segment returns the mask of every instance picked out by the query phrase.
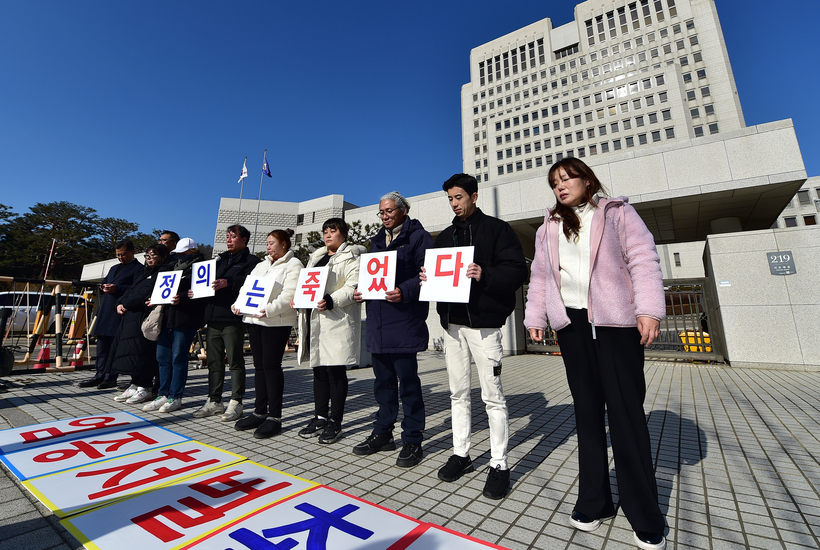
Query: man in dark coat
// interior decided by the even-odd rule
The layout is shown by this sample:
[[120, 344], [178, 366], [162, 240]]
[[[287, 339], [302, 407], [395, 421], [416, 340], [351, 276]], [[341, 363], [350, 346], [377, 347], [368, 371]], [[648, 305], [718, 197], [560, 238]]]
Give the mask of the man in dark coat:
[[516, 301], [515, 294], [527, 278], [527, 266], [518, 237], [506, 222], [483, 213], [476, 205], [478, 198], [478, 184], [474, 176], [456, 173], [442, 185], [455, 216], [451, 226], [442, 231], [435, 240], [436, 248], [474, 246], [474, 260], [467, 268], [466, 275], [472, 280], [468, 304], [437, 302], [437, 309], [444, 332], [445, 361], [450, 384], [454, 453], [437, 475], [443, 481], [453, 481], [473, 470], [469, 452], [471, 441], [471, 361], [475, 362], [488, 417], [491, 452], [490, 467], [483, 493], [486, 498], [499, 499], [505, 497], [509, 484], [509, 470], [507, 462], [507, 450], [509, 434], [507, 406], [501, 383], [501, 328], [514, 309]]
[[[234, 225], [227, 228], [226, 239], [227, 251], [218, 256], [216, 266], [215, 279], [212, 285], [216, 292], [215, 297], [207, 298], [204, 320], [207, 324], [206, 341], [206, 350], [209, 373], [209, 392], [207, 402], [192, 415], [199, 418], [221, 414], [221, 421], [235, 421], [242, 416], [242, 400], [245, 389], [245, 362], [243, 352], [245, 329], [242, 317], [234, 314], [231, 309], [248, 275], [261, 260], [250, 252], [247, 246], [251, 233], [242, 225]], [[221, 401], [225, 374], [225, 358], [227, 354], [232, 384], [231, 399], [227, 411]]]
[[94, 331], [97, 338], [96, 349], [96, 372], [95, 376], [78, 384], [81, 388], [96, 386], [101, 389], [116, 387], [117, 374], [110, 369], [108, 361], [121, 320], [121, 316], [116, 312], [116, 302], [128, 289], [142, 270], [142, 265], [135, 257], [135, 248], [132, 241], [125, 239], [115, 245], [116, 256], [120, 263], [110, 268], [100, 287], [102, 297], [98, 308]]
[[[426, 321], [430, 305], [426, 302], [419, 302], [419, 271], [424, 262], [425, 251], [432, 246], [432, 238], [419, 221], [408, 217], [410, 206], [406, 199], [396, 191], [381, 197], [378, 214], [384, 225], [371, 241], [371, 252], [397, 251], [395, 289], [386, 293], [386, 300], [367, 300], [366, 345], [372, 356], [374, 376], [374, 395], [379, 406], [372, 434], [365, 441], [353, 447], [353, 454], [368, 455], [376, 452], [396, 449], [392, 433], [398, 412], [399, 395], [403, 405], [402, 435], [403, 447], [395, 463], [401, 467], [410, 467], [420, 463], [422, 456], [422, 434], [425, 424], [425, 413], [416, 353], [427, 349], [429, 337]], [[363, 300], [358, 290], [354, 296], [358, 302]]]

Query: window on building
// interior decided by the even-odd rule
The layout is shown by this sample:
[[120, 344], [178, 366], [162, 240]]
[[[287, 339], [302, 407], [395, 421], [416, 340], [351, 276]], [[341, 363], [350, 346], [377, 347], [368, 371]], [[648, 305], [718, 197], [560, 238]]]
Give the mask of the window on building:
[[697, 35], [694, 35], [689, 37], [690, 44], [693, 46], [697, 45], [699, 43]]
[[600, 145], [602, 155], [604, 153], [608, 153], [609, 151], [609, 146], [608, 142], [602, 142]]
[[652, 106], [655, 104], [655, 100], [653, 95], [650, 95], [645, 97], [645, 102], [647, 106]]
[[686, 96], [688, 101], [692, 101], [696, 99], [696, 93], [694, 90], [690, 90], [686, 92]]
[[591, 139], [595, 137], [595, 129], [593, 128], [588, 128], [587, 131], [587, 136], [590, 140]]
[[589, 148], [589, 152], [591, 156], [597, 154], [597, 145], [591, 145]]
[[706, 73], [705, 69], [698, 69], [696, 72], [698, 79], [705, 79], [706, 77]]
[[709, 128], [710, 134], [715, 134], [719, 133], [718, 123], [713, 123], [711, 124], [709, 124]]
[[714, 115], [715, 113], [714, 106], [713, 104], [709, 104], [704, 106], [704, 111], [706, 115]]
[[704, 130], [702, 126], [696, 126], [695, 128], [694, 126], [694, 131], [695, 137], [702, 137], [704, 134]]
[[614, 122], [610, 123], [610, 129], [611, 133], [617, 133], [619, 130], [619, 123], [617, 122]]
[[502, 143], [502, 136], [500, 135], [496, 137], [496, 144], [499, 145]]
[[671, 120], [671, 112], [670, 108], [662, 111], [661, 110], [662, 118], [665, 121]]
[[674, 262], [676, 267], [681, 267], [681, 262], [680, 253], [675, 252], [674, 254], [673, 252]]
[[534, 135], [539, 135], [540, 133], [540, 127], [536, 126], [535, 125], [532, 129], [533, 136]]
[[701, 94], [703, 98], [708, 97], [712, 94], [710, 94], [710, 90], [708, 86], [705, 86], [701, 88]]
[[642, 145], [646, 145], [647, 143], [647, 136], [644, 132], [644, 134], [639, 134], [638, 136], [639, 144]]
[[510, 142], [512, 138], [512, 135], [508, 133], [509, 134], [505, 134], [505, 142]]
[[598, 127], [598, 134], [599, 136], [603, 136], [607, 134], [607, 127], [606, 125], [602, 125]]
[[658, 94], [659, 100], [662, 104], [663, 103], [668, 101], [668, 96], [667, 92], [661, 92]]
[[691, 83], [692, 81], [692, 76], [690, 72], [686, 72], [688, 73], [683, 73], [682, 77], [685, 84], [686, 83]]
[[661, 141], [661, 132], [656, 130], [651, 132], [653, 142], [657, 142]]
[[648, 117], [650, 125], [658, 122], [657, 113], [649, 113]]
[[645, 125], [644, 120], [644, 116], [639, 116], [635, 117], [635, 122], [637, 127], [642, 127]]
[[690, 109], [690, 114], [691, 118], [696, 119], [694, 118], [699, 118], [699, 109], [696, 107]]
[[528, 129], [524, 129], [523, 132], [523, 137], [526, 138], [530, 136], [530, 130]]
[[700, 52], [694, 52], [693, 55], [693, 61], [697, 63], [698, 62], [702, 62], [702, 53]]
[[556, 147], [561, 146], [562, 144], [562, 139], [560, 136], [556, 136], [554, 139], [554, 143]]
[[622, 149], [621, 141], [620, 139], [616, 139], [612, 141], [613, 145], [613, 150], [617, 151]]
[[503, 151], [499, 150], [498, 152], [497, 150], [497, 160], [502, 160], [503, 158]]
[[811, 225], [817, 225], [816, 216], [814, 215], [803, 215], [804, 225], [808, 226]]
[[630, 130], [632, 127], [631, 119], [626, 119], [622, 121], [622, 123], [624, 130]]
[[517, 161], [516, 164], [516, 171], [521, 171], [523, 168], [523, 164], [521, 161]]
[[811, 204], [811, 202], [808, 190], [801, 189], [797, 193], [798, 205], [807, 205]]
[[785, 217], [784, 219], [785, 227], [797, 227], [797, 221], [796, 217]]
[[669, 139], [674, 139], [675, 136], [673, 127], [671, 127], [665, 129], [666, 138]]
[[498, 165], [497, 170], [498, 175], [503, 175], [504, 171], [504, 167], [503, 166], [499, 166]]

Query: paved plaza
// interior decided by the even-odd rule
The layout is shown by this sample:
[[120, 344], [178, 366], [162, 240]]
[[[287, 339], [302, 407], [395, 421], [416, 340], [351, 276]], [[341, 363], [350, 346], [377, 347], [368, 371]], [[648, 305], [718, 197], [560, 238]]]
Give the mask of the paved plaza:
[[[576, 532], [567, 524], [577, 492], [577, 442], [572, 404], [560, 357], [533, 355], [507, 357], [503, 364], [503, 378], [510, 414], [510, 442], [511, 490], [507, 498], [494, 502], [481, 496], [489, 455], [488, 426], [475, 375], [473, 382], [473, 458], [478, 470], [453, 483], [440, 482], [435, 474], [452, 453], [447, 378], [442, 355], [436, 352], [420, 353], [420, 367], [427, 413], [423, 462], [410, 470], [395, 467], [398, 451], [355, 457], [350, 448], [368, 435], [376, 407], [372, 394], [372, 370], [351, 370], [343, 439], [330, 446], [296, 436], [312, 414], [312, 372], [296, 366], [294, 354], [286, 354], [283, 432], [270, 440], [257, 440], [214, 417], [194, 420], [191, 415], [202, 404], [207, 387], [207, 371], [191, 369], [182, 410], [170, 414], [144, 413], [137, 407], [113, 402], [114, 390], [80, 389], [75, 383], [90, 376], [88, 372], [10, 376], [12, 390], [0, 396], [0, 429], [119, 410], [129, 410], [171, 430], [294, 475], [313, 480], [418, 519], [437, 524], [510, 549], [635, 548], [630, 527], [622, 513], [593, 533]], [[667, 520], [669, 548], [717, 549], [751, 548], [764, 549], [820, 548], [820, 420], [819, 372], [733, 369], [725, 366], [650, 361], [646, 364], [647, 392], [646, 406], [662, 507]], [[81, 548], [80, 544], [4, 468], [0, 480], [0, 550]], [[252, 410], [253, 392], [246, 396], [246, 412]], [[253, 387], [253, 367], [249, 368], [248, 387]]]

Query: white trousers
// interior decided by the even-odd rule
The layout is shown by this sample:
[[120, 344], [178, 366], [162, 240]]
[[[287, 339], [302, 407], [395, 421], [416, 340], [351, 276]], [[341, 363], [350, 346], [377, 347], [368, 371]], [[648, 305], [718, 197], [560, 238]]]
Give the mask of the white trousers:
[[471, 444], [471, 358], [475, 362], [480, 384], [482, 398], [488, 417], [491, 452], [490, 466], [507, 470], [507, 451], [509, 435], [508, 412], [501, 382], [500, 375], [502, 352], [500, 328], [474, 328], [451, 324], [444, 334], [445, 359], [451, 394], [451, 408], [454, 454], [464, 457], [468, 456]]

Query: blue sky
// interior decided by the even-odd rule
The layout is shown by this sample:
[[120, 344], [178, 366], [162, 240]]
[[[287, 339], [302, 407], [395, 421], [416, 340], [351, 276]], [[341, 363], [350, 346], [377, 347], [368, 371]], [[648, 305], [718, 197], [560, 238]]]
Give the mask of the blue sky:
[[[139, 223], [143, 232], [166, 227], [205, 243], [212, 243], [220, 196], [239, 197], [238, 176], [246, 155], [250, 176], [245, 182], [244, 198], [257, 198], [263, 153], [266, 147], [274, 178], [265, 178], [262, 199], [299, 201], [338, 192], [355, 205], [373, 204], [383, 192], [397, 189], [409, 196], [438, 190], [442, 181], [461, 169], [460, 87], [469, 80], [470, 49], [547, 16], [557, 27], [573, 19], [574, 1], [523, 1], [507, 4], [484, 0], [404, 3], [366, 1], [348, 2], [220, 2], [206, 1], [76, 2], [11, 0], [0, 3], [0, 201], [21, 214], [36, 202], [64, 200], [95, 208], [101, 216], [121, 217]], [[820, 83], [815, 40], [820, 12], [819, 0], [790, 0], [782, 10], [763, 0], [716, 0], [747, 126], [792, 117], [809, 177], [820, 174], [820, 112], [816, 98]]]

